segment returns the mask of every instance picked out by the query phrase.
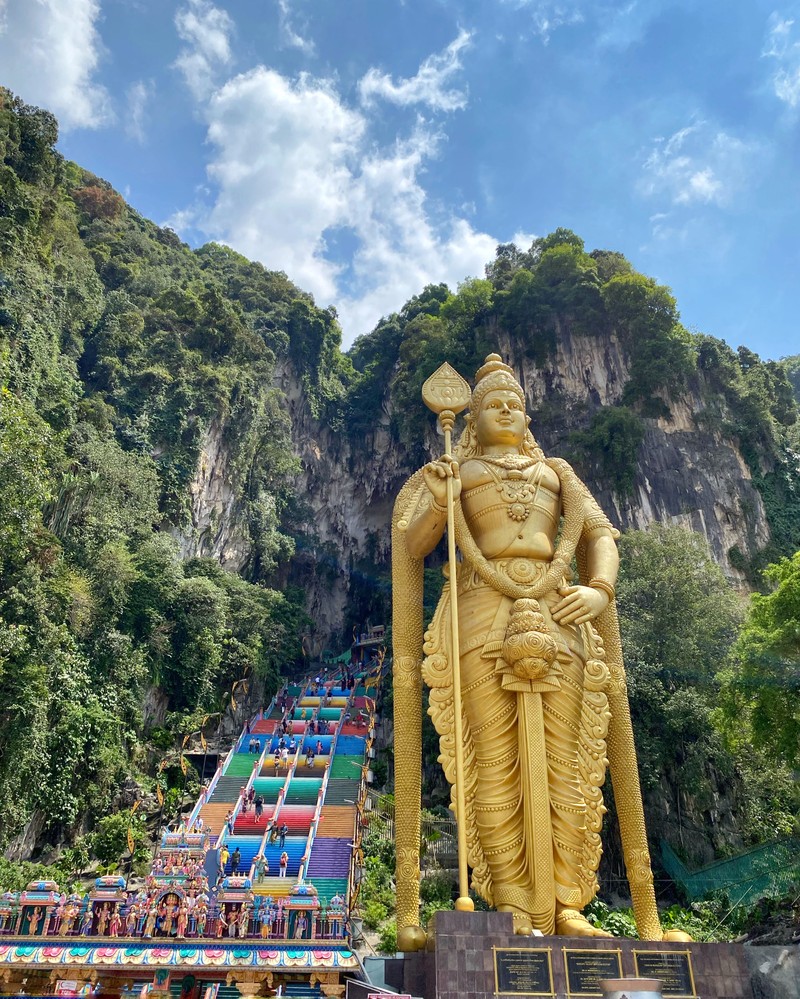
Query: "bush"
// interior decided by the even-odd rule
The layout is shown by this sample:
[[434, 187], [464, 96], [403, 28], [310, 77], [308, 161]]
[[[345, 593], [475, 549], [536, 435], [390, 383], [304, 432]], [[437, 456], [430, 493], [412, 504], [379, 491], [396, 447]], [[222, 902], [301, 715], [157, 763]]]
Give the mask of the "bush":
[[383, 904], [376, 901], [369, 901], [362, 907], [362, 917], [364, 926], [368, 929], [376, 931], [388, 914], [388, 908]]
[[381, 929], [378, 944], [378, 948], [379, 953], [394, 956], [397, 952], [397, 931], [396, 920], [392, 919], [391, 921], [386, 923]]

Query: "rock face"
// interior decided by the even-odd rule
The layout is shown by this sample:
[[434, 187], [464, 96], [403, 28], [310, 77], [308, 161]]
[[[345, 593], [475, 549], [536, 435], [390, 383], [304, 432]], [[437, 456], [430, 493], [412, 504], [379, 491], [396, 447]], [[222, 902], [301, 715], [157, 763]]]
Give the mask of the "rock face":
[[754, 946], [745, 948], [746, 959], [751, 972], [751, 979], [754, 996], [758, 999], [800, 999], [800, 945], [796, 944], [788, 946]]
[[191, 529], [171, 528], [170, 532], [178, 540], [181, 557], [212, 556], [228, 571], [239, 572], [246, 564], [250, 554], [249, 534], [242, 522], [242, 514], [232, 473], [230, 451], [226, 445], [224, 424], [214, 419], [207, 427], [203, 436], [195, 475], [189, 489], [191, 500]]
[[[306, 588], [309, 613], [315, 623], [311, 653], [324, 649], [350, 615], [359, 623], [370, 610], [362, 598], [365, 591], [387, 590], [390, 555], [390, 518], [394, 499], [404, 480], [419, 466], [406, 443], [398, 438], [389, 386], [385, 384], [379, 419], [373, 430], [357, 440], [315, 416], [299, 375], [287, 360], [276, 370], [276, 387], [281, 391], [290, 420], [293, 445], [302, 465], [296, 489], [306, 511], [299, 544], [291, 576]], [[637, 470], [631, 494], [622, 498], [588, 474], [586, 483], [620, 529], [642, 529], [654, 522], [682, 525], [704, 535], [715, 557], [733, 582], [742, 581], [728, 555], [735, 546], [747, 559], [770, 540], [764, 505], [735, 442], [704, 417], [708, 393], [700, 375], [681, 398], [667, 399], [669, 417], [645, 420], [645, 437], [637, 455]], [[514, 368], [525, 390], [534, 434], [548, 454], [568, 455], [570, 432], [586, 427], [597, 408], [620, 404], [629, 373], [626, 355], [615, 335], [583, 337], [562, 329], [554, 356], [539, 366], [526, 353], [525, 344], [497, 330], [497, 349]], [[215, 420], [207, 427], [191, 488], [191, 530], [173, 529], [183, 556], [212, 555], [233, 572], [244, 568], [250, 554], [249, 537], [232, 474], [225, 426]], [[432, 424], [424, 450], [433, 457], [441, 447]]]
[[[286, 365], [279, 372], [278, 384], [286, 397], [295, 449], [303, 465], [297, 488], [308, 504], [313, 549], [301, 553], [311, 612], [321, 645], [340, 626], [359, 570], [385, 576], [389, 569], [391, 509], [398, 489], [417, 466], [395, 432], [389, 390], [385, 385], [380, 420], [373, 432], [356, 441], [331, 429], [313, 417], [296, 374]], [[702, 416], [706, 408], [703, 382], [699, 378], [686, 395], [668, 401], [670, 417], [646, 421], [645, 439], [639, 450], [633, 494], [622, 499], [589, 476], [587, 483], [611, 518], [620, 528], [644, 528], [654, 521], [685, 526], [705, 536], [716, 559], [734, 582], [741, 580], [728, 555], [735, 545], [747, 558], [769, 541], [769, 529], [763, 504], [735, 442], [704, 426]], [[498, 350], [514, 368], [526, 393], [533, 431], [547, 453], [565, 455], [569, 432], [586, 426], [593, 412], [602, 406], [619, 404], [628, 378], [628, 363], [616, 337], [585, 337], [562, 331], [555, 356], [541, 368], [526, 356], [525, 346], [498, 331]], [[433, 456], [439, 447], [432, 423], [426, 451]]]

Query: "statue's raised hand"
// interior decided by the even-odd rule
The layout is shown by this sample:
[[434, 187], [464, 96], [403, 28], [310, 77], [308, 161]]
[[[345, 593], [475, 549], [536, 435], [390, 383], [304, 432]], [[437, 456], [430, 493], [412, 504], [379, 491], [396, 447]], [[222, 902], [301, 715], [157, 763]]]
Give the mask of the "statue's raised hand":
[[443, 455], [439, 460], [430, 462], [424, 466], [422, 470], [425, 483], [432, 496], [435, 503], [440, 507], [446, 507], [447, 489], [447, 479], [452, 478], [453, 496], [457, 500], [461, 492], [461, 482], [458, 462], [449, 455]]
[[560, 587], [557, 592], [562, 599], [551, 610], [553, 619], [560, 625], [580, 625], [594, 619], [605, 609], [609, 602], [609, 595], [603, 591], [587, 586], [576, 585]]

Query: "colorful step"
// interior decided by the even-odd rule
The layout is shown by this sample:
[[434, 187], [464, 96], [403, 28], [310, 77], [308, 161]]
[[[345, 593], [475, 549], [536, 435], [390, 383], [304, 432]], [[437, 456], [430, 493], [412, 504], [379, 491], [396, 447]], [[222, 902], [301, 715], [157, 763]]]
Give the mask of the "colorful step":
[[355, 831], [355, 820], [356, 810], [353, 805], [339, 806], [326, 804], [323, 808], [320, 818], [317, 831], [317, 837], [348, 838], [351, 842]]

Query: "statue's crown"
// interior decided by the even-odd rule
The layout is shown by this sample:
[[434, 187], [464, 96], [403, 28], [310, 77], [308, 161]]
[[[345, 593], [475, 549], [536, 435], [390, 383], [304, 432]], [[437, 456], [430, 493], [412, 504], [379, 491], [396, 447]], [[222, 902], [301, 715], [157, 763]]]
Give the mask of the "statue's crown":
[[479, 410], [481, 401], [487, 393], [496, 389], [510, 389], [517, 394], [524, 406], [525, 402], [523, 389], [515, 377], [513, 369], [507, 364], [503, 362], [500, 354], [492, 353], [487, 356], [484, 363], [476, 373], [476, 382], [471, 401], [471, 414], [476, 414]]
[[514, 376], [513, 368], [503, 362], [501, 356], [495, 353], [491, 353], [485, 359], [484, 363], [478, 370], [475, 377], [476, 383], [484, 377], [497, 371], [502, 371]]

